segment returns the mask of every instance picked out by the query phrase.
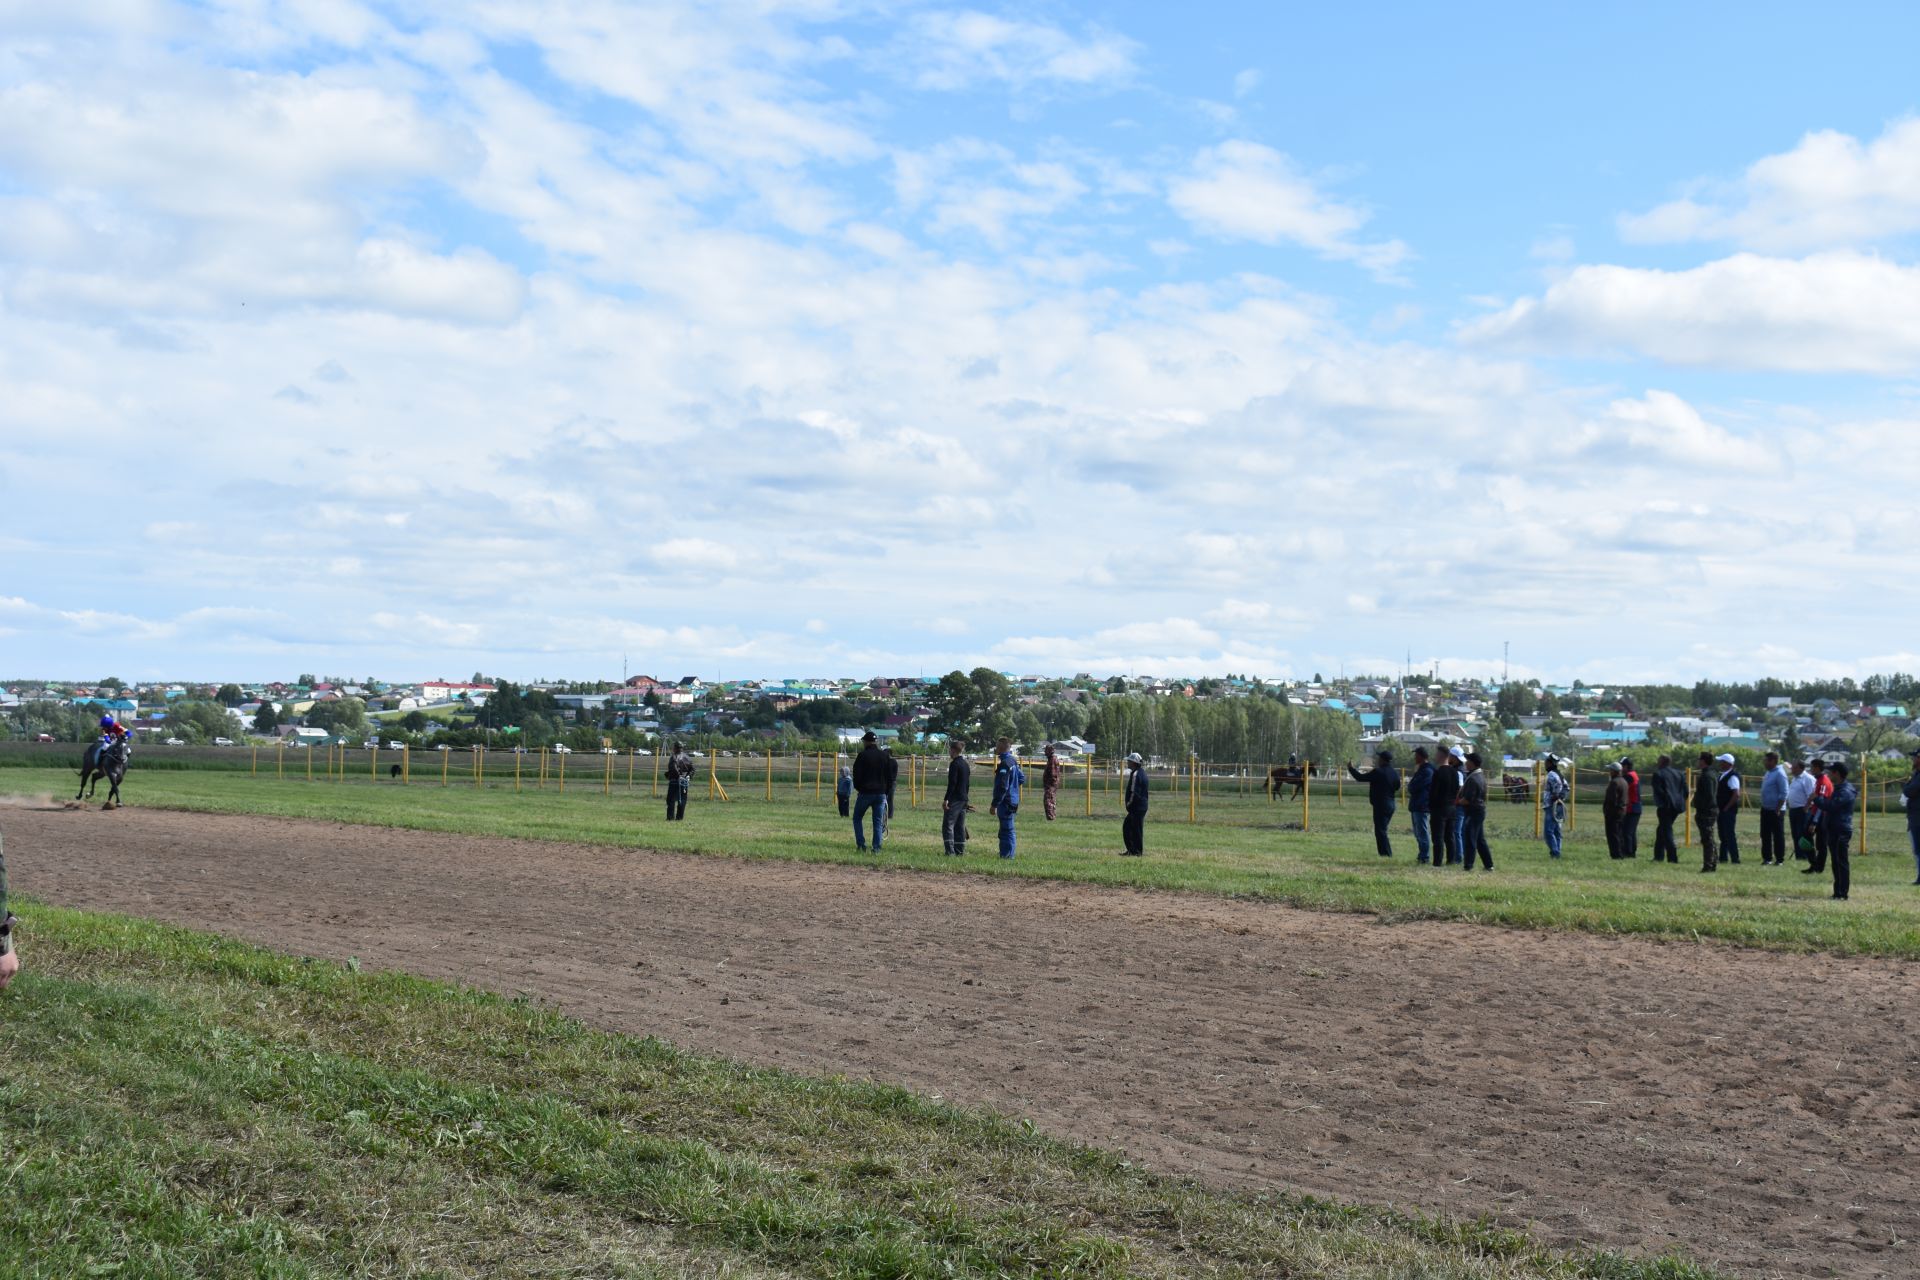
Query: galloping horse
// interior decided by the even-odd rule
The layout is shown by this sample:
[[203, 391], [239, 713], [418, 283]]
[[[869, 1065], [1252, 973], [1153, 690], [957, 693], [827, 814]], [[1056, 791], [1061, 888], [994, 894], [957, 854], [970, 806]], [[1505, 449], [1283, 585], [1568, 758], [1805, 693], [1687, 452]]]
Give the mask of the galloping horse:
[[1504, 774], [1501, 781], [1508, 800], [1514, 804], [1523, 804], [1528, 802], [1531, 794], [1532, 781], [1522, 774]]
[[1294, 787], [1293, 799], [1301, 799], [1304, 793], [1307, 780], [1306, 768], [1296, 765], [1272, 767], [1268, 773], [1265, 786], [1270, 802], [1277, 800], [1283, 787], [1291, 783]]
[[90, 799], [99, 779], [105, 778], [110, 784], [110, 792], [107, 804], [110, 808], [121, 804], [120, 787], [128, 765], [128, 754], [124, 745], [118, 743], [108, 748], [95, 741], [88, 746], [83, 757], [80, 789], [74, 800]]

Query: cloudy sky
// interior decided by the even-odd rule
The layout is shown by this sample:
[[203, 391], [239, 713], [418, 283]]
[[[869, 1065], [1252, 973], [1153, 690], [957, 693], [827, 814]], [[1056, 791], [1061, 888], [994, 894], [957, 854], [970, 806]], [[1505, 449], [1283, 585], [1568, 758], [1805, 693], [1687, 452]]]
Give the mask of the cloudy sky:
[[868, 0], [482, 0], [458, 5], [342, 0], [0, 0], [0, 676], [568, 676], [912, 673], [985, 663], [1015, 671], [1242, 671], [1279, 676], [1439, 664], [1443, 673], [1516, 673], [1596, 679], [1825, 674], [1920, 668], [1920, 80], [1920, 11], [1909, 5], [1587, 5], [1576, 23], [1535, 5], [881, 3]]

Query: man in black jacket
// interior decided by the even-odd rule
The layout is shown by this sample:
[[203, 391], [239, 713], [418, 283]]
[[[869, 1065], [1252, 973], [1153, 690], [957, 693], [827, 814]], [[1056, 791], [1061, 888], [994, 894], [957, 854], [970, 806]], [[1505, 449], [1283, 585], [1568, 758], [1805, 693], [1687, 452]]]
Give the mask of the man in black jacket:
[[1397, 805], [1397, 795], [1400, 784], [1400, 775], [1393, 765], [1391, 752], [1383, 750], [1377, 753], [1375, 766], [1363, 774], [1350, 762], [1347, 767], [1354, 780], [1367, 782], [1378, 854], [1382, 857], [1391, 857], [1390, 824]]
[[1443, 753], [1435, 770], [1429, 793], [1430, 818], [1432, 837], [1432, 862], [1434, 866], [1458, 864], [1461, 860], [1460, 832], [1462, 816], [1455, 802], [1462, 784], [1459, 758], [1450, 751]]
[[1686, 808], [1686, 783], [1683, 773], [1674, 765], [1670, 755], [1661, 755], [1651, 781], [1651, 788], [1656, 806], [1657, 826], [1652, 860], [1678, 863], [1677, 844], [1674, 837], [1674, 824]]
[[862, 821], [868, 811], [872, 811], [873, 849], [877, 854], [882, 846], [887, 826], [887, 797], [890, 784], [889, 758], [877, 745], [875, 733], [868, 731], [862, 737], [862, 747], [853, 764], [853, 780], [856, 797], [852, 818], [857, 848], [864, 853], [867, 847]]
[[1703, 863], [1701, 871], [1705, 873], [1717, 871], [1718, 858], [1715, 834], [1718, 823], [1717, 781], [1713, 753], [1703, 751], [1699, 754], [1693, 796], [1693, 819], [1701, 840]]
[[1144, 822], [1148, 809], [1148, 776], [1145, 772], [1143, 758], [1137, 753], [1132, 753], [1126, 759], [1127, 772], [1124, 795], [1125, 815], [1123, 822], [1123, 856], [1144, 856]]
[[943, 851], [946, 855], [963, 856], [968, 838], [966, 815], [970, 807], [971, 766], [964, 754], [965, 742], [955, 738], [948, 741], [949, 761], [946, 787], [942, 804], [942, 827]]

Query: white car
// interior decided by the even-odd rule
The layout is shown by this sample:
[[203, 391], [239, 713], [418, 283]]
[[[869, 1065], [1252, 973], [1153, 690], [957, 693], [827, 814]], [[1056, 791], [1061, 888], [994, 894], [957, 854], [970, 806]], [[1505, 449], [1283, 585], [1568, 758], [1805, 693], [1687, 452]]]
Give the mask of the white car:
[[405, 744], [397, 740], [389, 740], [386, 744], [387, 749], [392, 750], [405, 750]]
[[553, 747], [553, 751], [557, 754], [571, 754], [573, 749], [563, 744], [560, 744]]
[[448, 751], [451, 749], [449, 744], [442, 743], [437, 746], [437, 750], [444, 752]]
[[615, 755], [619, 754], [615, 748], [609, 747], [604, 747], [600, 749], [600, 753], [604, 755]]
[[363, 747], [367, 749], [377, 749], [379, 745], [379, 741], [377, 738], [369, 739], [363, 741]]
[[228, 738], [222, 737], [218, 737], [213, 740], [213, 745], [217, 747], [230, 747], [235, 745], [234, 741]]
[[185, 745], [183, 740], [177, 737], [171, 737], [165, 740], [165, 745], [172, 746], [180, 746]]

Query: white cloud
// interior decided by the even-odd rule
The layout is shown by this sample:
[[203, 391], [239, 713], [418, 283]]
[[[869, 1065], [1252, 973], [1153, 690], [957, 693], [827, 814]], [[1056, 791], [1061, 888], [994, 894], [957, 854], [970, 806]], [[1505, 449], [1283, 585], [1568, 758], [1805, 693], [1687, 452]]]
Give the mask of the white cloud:
[[1122, 81], [1133, 73], [1136, 47], [1132, 41], [1111, 33], [1095, 30], [1079, 37], [1051, 24], [1011, 19], [975, 10], [942, 10], [922, 14], [911, 23], [912, 36], [903, 43], [902, 53], [917, 85], [931, 90], [958, 90], [983, 81], [1001, 81], [1016, 87], [1046, 84], [1082, 86]]
[[1462, 338], [1472, 344], [1538, 351], [1641, 355], [1672, 364], [1794, 370], [1898, 373], [1920, 368], [1920, 269], [1846, 250], [1794, 260], [1740, 254], [1690, 269], [1673, 271], [1600, 265], [1575, 267], [1538, 297], [1524, 299], [1462, 328]]
[[1233, 96], [1237, 99], [1244, 99], [1252, 94], [1260, 85], [1263, 73], [1257, 68], [1247, 68], [1236, 73], [1233, 82]]
[[1808, 132], [1792, 150], [1760, 158], [1733, 182], [1698, 182], [1690, 194], [1642, 213], [1619, 219], [1622, 236], [1632, 242], [1722, 241], [1772, 253], [1864, 245], [1920, 232], [1920, 118], [1911, 117], [1891, 123], [1868, 144], [1838, 130]]
[[1363, 242], [1354, 238], [1371, 216], [1366, 209], [1329, 198], [1296, 168], [1288, 156], [1258, 143], [1235, 140], [1202, 149], [1189, 174], [1170, 183], [1169, 200], [1176, 211], [1199, 230], [1221, 237], [1250, 240], [1269, 245], [1288, 243], [1310, 248], [1326, 258], [1351, 261], [1379, 275], [1388, 275], [1409, 257], [1409, 248], [1399, 241]]

